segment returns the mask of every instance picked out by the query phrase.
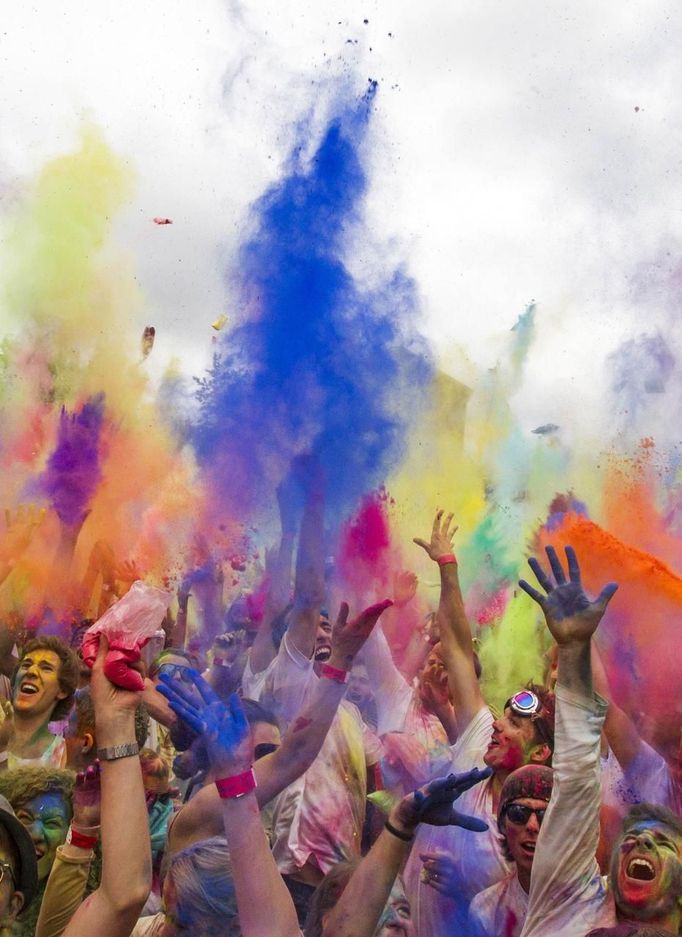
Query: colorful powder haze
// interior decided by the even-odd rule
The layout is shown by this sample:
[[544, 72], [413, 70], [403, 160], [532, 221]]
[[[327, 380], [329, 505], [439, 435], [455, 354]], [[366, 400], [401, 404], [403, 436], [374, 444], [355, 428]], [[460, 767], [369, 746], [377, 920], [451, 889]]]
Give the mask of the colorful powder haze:
[[[0, 590], [0, 611], [5, 621], [59, 630], [92, 612], [90, 594], [80, 589], [96, 543], [153, 583], [176, 586], [188, 570], [210, 558], [224, 568], [229, 599], [260, 588], [264, 552], [278, 537], [276, 490], [296, 456], [312, 456], [322, 471], [327, 491], [327, 546], [336, 566], [335, 592], [358, 602], [390, 595], [396, 573], [411, 568], [420, 576], [419, 596], [401, 628], [408, 629], [437, 603], [437, 575], [411, 539], [428, 534], [436, 505], [454, 511], [460, 527], [456, 544], [470, 615], [478, 627], [486, 690], [497, 705], [520, 683], [543, 675], [546, 641], [535, 607], [515, 586], [530, 551], [571, 542], [584, 562], [586, 584], [595, 591], [610, 579], [622, 584], [601, 631], [616, 696], [634, 711], [653, 713], [665, 744], [679, 729], [681, 664], [675, 651], [682, 608], [682, 527], [678, 448], [652, 437], [647, 424], [659, 425], [652, 403], [666, 384], [679, 381], [679, 363], [663, 337], [626, 340], [607, 365], [605, 411], [614, 411], [614, 434], [575, 435], [548, 421], [529, 433], [514, 415], [513, 402], [533, 358], [542, 305], [512, 310], [500, 329], [499, 364], [487, 372], [445, 373], [444, 362], [465, 350], [429, 346], [421, 331], [420, 288], [400, 266], [384, 261], [368, 285], [354, 275], [353, 253], [362, 244], [371, 122], [377, 87], [372, 82], [361, 97], [342, 93], [322, 133], [304, 120], [281, 177], [254, 202], [224, 274], [234, 314], [213, 337], [213, 364], [207, 373], [190, 375], [179, 361], [170, 366], [160, 387], [154, 387], [134, 323], [145, 313], [145, 297], [136, 286], [136, 259], [117, 246], [111, 227], [134, 190], [135, 180], [98, 127], [85, 128], [78, 149], [45, 165], [5, 217], [0, 368], [0, 451], [3, 505], [12, 515], [20, 505], [46, 511], [31, 543]], [[62, 563], [65, 545], [80, 531], [74, 558]]]

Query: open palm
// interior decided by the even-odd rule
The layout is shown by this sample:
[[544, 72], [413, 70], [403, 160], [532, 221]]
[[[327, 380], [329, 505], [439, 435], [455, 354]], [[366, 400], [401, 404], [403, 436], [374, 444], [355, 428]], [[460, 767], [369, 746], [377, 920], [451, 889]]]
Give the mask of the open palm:
[[580, 569], [574, 549], [568, 545], [565, 549], [569, 577], [568, 581], [554, 547], [548, 546], [546, 552], [554, 578], [547, 575], [536, 558], [530, 557], [528, 562], [545, 594], [541, 593], [524, 580], [519, 580], [519, 586], [538, 603], [543, 610], [548, 628], [558, 645], [590, 639], [596, 630], [608, 604], [619, 587], [614, 583], [607, 584], [595, 600], [590, 600], [582, 588]]

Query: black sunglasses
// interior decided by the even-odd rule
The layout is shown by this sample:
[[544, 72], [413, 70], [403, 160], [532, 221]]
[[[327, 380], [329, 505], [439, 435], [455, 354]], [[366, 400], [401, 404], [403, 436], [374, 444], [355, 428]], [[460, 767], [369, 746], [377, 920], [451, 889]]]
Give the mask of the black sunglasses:
[[279, 748], [279, 745], [274, 743], [260, 743], [255, 746], [254, 751], [254, 760], [258, 760], [263, 757], [275, 751]]
[[525, 826], [532, 815], [536, 816], [539, 825], [541, 825], [546, 812], [546, 808], [535, 809], [521, 804], [511, 803], [505, 807], [504, 814], [514, 825]]

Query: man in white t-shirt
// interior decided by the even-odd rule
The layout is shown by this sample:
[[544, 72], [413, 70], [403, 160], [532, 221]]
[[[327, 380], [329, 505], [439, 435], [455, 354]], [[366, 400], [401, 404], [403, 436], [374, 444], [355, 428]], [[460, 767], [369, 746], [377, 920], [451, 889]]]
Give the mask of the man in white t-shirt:
[[476, 895], [469, 908], [470, 934], [474, 937], [519, 937], [525, 922], [533, 861], [538, 837], [553, 785], [553, 770], [546, 765], [525, 765], [508, 776], [501, 790], [497, 821], [506, 854], [514, 863], [514, 870], [499, 882]]
[[523, 581], [519, 585], [541, 605], [549, 629], [558, 645], [558, 667], [554, 788], [537, 843], [532, 873], [527, 917], [521, 937], [583, 937], [596, 928], [614, 928], [620, 924], [646, 925], [676, 935], [682, 926], [682, 822], [666, 808], [648, 804], [635, 805], [627, 815], [613, 854], [608, 882], [602, 878], [594, 856], [598, 842], [601, 795], [599, 769], [600, 738], [608, 704], [592, 690], [592, 637], [617, 586], [609, 583], [594, 602], [589, 600], [582, 589], [579, 564], [572, 547], [566, 547], [569, 581], [553, 547], [546, 548], [554, 576], [554, 582], [535, 559], [528, 560], [545, 595]]
[[[469, 904], [477, 893], [503, 879], [511, 870], [496, 829], [497, 811], [500, 793], [507, 776], [524, 764], [546, 764], [551, 760], [553, 744], [553, 695], [538, 687], [520, 691], [508, 701], [501, 716], [496, 720], [482, 697], [475, 667], [472, 637], [459, 584], [457, 562], [453, 553], [452, 541], [456, 528], [451, 529], [452, 514], [444, 520], [440, 510], [435, 517], [430, 541], [415, 540], [440, 567], [441, 591], [437, 618], [459, 732], [457, 742], [452, 747], [449, 771], [460, 773], [473, 767], [491, 767], [494, 773], [488, 780], [462, 794], [461, 809], [486, 821], [489, 827], [487, 832], [474, 834], [462, 829], [450, 830], [423, 827], [419, 830], [404, 873], [406, 889], [419, 937], [449, 937], [467, 934]], [[452, 887], [444, 889], [440, 877], [447, 878]]]

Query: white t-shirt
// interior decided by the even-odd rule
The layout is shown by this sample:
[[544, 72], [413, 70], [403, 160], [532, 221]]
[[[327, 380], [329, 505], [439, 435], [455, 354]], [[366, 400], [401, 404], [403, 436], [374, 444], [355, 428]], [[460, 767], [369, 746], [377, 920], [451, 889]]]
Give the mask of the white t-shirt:
[[[293, 874], [311, 860], [325, 873], [341, 860], [359, 856], [367, 793], [367, 766], [378, 762], [382, 753], [381, 743], [363, 721], [357, 708], [344, 700], [340, 705], [319, 754], [308, 771], [282, 792], [273, 803], [272, 827], [273, 853], [282, 874]], [[261, 689], [260, 701], [277, 713], [283, 729], [290, 724], [306, 704], [318, 679], [313, 668], [313, 661], [306, 658], [290, 643], [285, 635], [274, 663], [269, 669]]]
[[525, 920], [528, 906], [528, 895], [521, 886], [515, 870], [501, 881], [479, 893], [472, 901], [469, 910], [469, 937], [520, 937]]
[[418, 694], [396, 667], [387, 641], [379, 623], [373, 630], [363, 648], [363, 658], [375, 697], [377, 716], [377, 732], [384, 743], [386, 756], [382, 764], [382, 772], [387, 789], [400, 798], [431, 780], [449, 772], [452, 755], [451, 746], [440, 720], [423, 706]]
[[599, 815], [601, 803], [600, 767], [600, 739], [608, 703], [596, 695], [589, 699], [556, 684], [555, 748], [553, 758], [554, 778], [552, 795], [539, 834], [533, 863], [527, 916], [521, 937], [583, 937], [594, 928], [616, 926], [615, 906], [595, 859], [599, 836]]
[[[490, 826], [486, 832], [478, 833], [457, 827], [439, 827], [423, 824], [419, 826], [404, 874], [405, 890], [411, 905], [416, 934], [420, 937], [450, 937], [467, 934], [468, 907], [474, 895], [505, 877], [513, 867], [504, 857], [493, 807], [492, 783], [488, 780], [469, 789], [456, 802], [457, 811], [482, 818]], [[493, 715], [487, 706], [476, 714], [452, 748], [452, 756], [449, 768], [451, 772], [460, 773], [485, 766], [483, 758], [492, 735]], [[421, 881], [422, 862], [419, 854], [442, 850], [449, 853], [459, 874], [462, 891], [457, 899], [442, 896], [431, 887]]]

